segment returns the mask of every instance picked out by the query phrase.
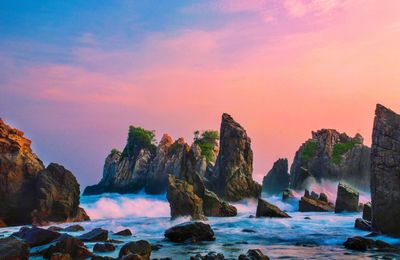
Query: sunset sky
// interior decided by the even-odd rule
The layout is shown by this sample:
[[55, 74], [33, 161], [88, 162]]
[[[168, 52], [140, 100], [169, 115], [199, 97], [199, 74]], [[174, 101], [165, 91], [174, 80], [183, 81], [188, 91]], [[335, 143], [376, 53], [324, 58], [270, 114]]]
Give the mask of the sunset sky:
[[75, 173], [82, 186], [97, 183], [101, 176], [104, 158], [112, 148], [124, 148], [129, 124], [156, 130], [158, 139], [166, 132], [177, 138], [182, 136], [191, 143], [195, 129], [219, 129], [221, 114], [226, 111], [245, 127], [252, 140], [254, 155], [255, 177], [259, 182], [277, 158], [286, 157], [291, 161], [299, 145], [310, 137], [311, 131], [323, 128], [334, 128], [352, 135], [360, 132], [370, 144], [375, 103], [381, 103], [400, 113], [400, 0], [307, 0], [135, 1], [19, 1], [11, 0], [0, 2], [0, 117], [13, 126], [22, 129], [33, 142], [33, 148], [46, 163], [59, 162]]

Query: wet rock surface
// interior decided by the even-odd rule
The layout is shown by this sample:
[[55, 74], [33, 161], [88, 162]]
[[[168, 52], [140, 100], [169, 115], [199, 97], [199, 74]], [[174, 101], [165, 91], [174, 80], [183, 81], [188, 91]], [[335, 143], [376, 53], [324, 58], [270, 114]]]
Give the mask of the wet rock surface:
[[33, 247], [47, 244], [56, 239], [62, 235], [60, 233], [49, 230], [36, 227], [28, 228], [30, 227], [23, 227], [17, 232], [12, 234], [12, 236], [23, 240], [31, 247]]
[[54, 241], [53, 241], [49, 247], [45, 249], [41, 252], [44, 258], [49, 259], [55, 254], [57, 253], [68, 254], [73, 259], [84, 259], [93, 256], [92, 252], [91, 252], [85, 247], [83, 242], [79, 239], [66, 234], [63, 234], [63, 235]]
[[133, 234], [131, 230], [129, 229], [125, 229], [120, 231], [119, 231], [115, 233], [115, 235], [124, 236], [132, 236]]
[[261, 250], [257, 249], [249, 249], [246, 254], [243, 254], [238, 257], [238, 260], [269, 260], [270, 258], [262, 253]]
[[338, 183], [337, 197], [335, 207], [335, 213], [340, 213], [345, 211], [348, 212], [358, 212], [359, 210], [359, 193], [351, 187], [342, 183]]
[[400, 236], [400, 226], [398, 221], [400, 214], [400, 124], [400, 115], [378, 104], [376, 108], [373, 131], [371, 158], [371, 169], [372, 173], [371, 178], [372, 224], [374, 230], [391, 235]]
[[379, 240], [375, 240], [363, 237], [357, 236], [355, 237], [349, 238], [342, 244], [348, 249], [359, 251], [364, 251], [372, 249], [380, 250], [395, 251], [399, 251], [399, 249], [383, 241]]
[[259, 198], [258, 201], [257, 209], [256, 213], [256, 217], [262, 217], [281, 218], [290, 218], [290, 216], [288, 214], [281, 210], [276, 206], [264, 200]]
[[164, 236], [168, 239], [173, 242], [177, 242], [181, 243], [186, 241], [196, 243], [194, 242], [207, 241], [211, 241], [215, 240], [214, 233], [210, 225], [202, 222], [187, 222], [171, 227], [165, 231]]
[[360, 218], [357, 218], [355, 222], [355, 228], [366, 231], [372, 231], [372, 225], [370, 221]]
[[115, 251], [116, 247], [111, 243], [96, 243], [93, 248], [93, 251], [96, 252], [110, 252]]
[[306, 190], [304, 196], [302, 196], [299, 202], [299, 211], [302, 212], [329, 212], [334, 211], [334, 205], [328, 201], [327, 197], [325, 198], [326, 195], [322, 195], [322, 196], [315, 193], [311, 195], [308, 190]]
[[0, 239], [0, 259], [9, 260], [25, 260], [29, 258], [29, 248], [30, 248], [28, 244], [22, 241], [12, 237], [7, 237], [9, 238], [4, 238]]
[[140, 241], [135, 241], [127, 243], [128, 244], [123, 245], [119, 253], [119, 258], [126, 259], [138, 259], [149, 260], [151, 255], [151, 250], [152, 252], [151, 246], [147, 241], [143, 240], [138, 240]]
[[371, 203], [369, 202], [365, 204], [364, 203], [363, 212], [362, 218], [368, 221], [372, 221], [372, 210]]
[[78, 238], [84, 242], [103, 242], [108, 240], [108, 231], [104, 229], [98, 228], [96, 228], [87, 233], [80, 235]]

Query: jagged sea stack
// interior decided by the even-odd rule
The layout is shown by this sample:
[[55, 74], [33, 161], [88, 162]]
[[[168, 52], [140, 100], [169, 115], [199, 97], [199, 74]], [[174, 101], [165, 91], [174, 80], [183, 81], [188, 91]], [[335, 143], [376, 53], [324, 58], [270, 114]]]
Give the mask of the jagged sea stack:
[[373, 130], [371, 156], [371, 188], [372, 210], [372, 225], [374, 230], [386, 234], [400, 236], [400, 146], [400, 115], [378, 104], [376, 108]]
[[263, 192], [273, 195], [277, 194], [281, 194], [283, 191], [289, 187], [290, 176], [288, 172], [288, 161], [285, 157], [285, 159], [280, 159], [275, 162], [272, 168], [268, 173], [263, 179], [263, 183], [262, 186]]
[[224, 199], [230, 201], [238, 201], [242, 199], [251, 197], [258, 198], [261, 192], [261, 185], [254, 181], [252, 177], [253, 165], [253, 153], [251, 149], [251, 141], [243, 127], [239, 124], [229, 115], [225, 113], [222, 116], [222, 120], [220, 132], [220, 150], [217, 159], [214, 171], [209, 179], [209, 186], [211, 190]]
[[370, 148], [363, 144], [363, 138], [360, 134], [356, 134], [353, 138], [344, 133], [340, 133], [333, 129], [323, 129], [312, 133], [312, 138], [306, 141], [297, 151], [290, 170], [290, 174], [291, 178], [290, 185], [292, 189], [299, 190], [307, 189], [309, 184], [313, 182], [319, 183], [326, 180], [337, 182], [338, 181], [343, 181], [351, 185], [359, 190], [369, 191], [370, 175]]

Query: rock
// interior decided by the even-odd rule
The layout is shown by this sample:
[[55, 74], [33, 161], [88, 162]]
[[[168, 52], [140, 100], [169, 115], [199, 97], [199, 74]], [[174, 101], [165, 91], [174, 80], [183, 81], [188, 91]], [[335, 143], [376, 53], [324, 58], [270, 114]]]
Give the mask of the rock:
[[241, 260], [269, 260], [269, 257], [265, 255], [260, 251], [262, 250], [256, 249], [249, 249], [245, 255], [244, 254], [240, 255], [238, 259]]
[[263, 192], [265, 192], [268, 194], [272, 195], [279, 194], [283, 191], [289, 187], [290, 176], [288, 172], [288, 161], [285, 157], [285, 159], [280, 159], [275, 162], [272, 168], [263, 179], [262, 188]]
[[87, 258], [93, 256], [93, 255], [85, 246], [84, 248], [84, 243], [79, 239], [66, 234], [64, 234], [56, 240], [47, 248], [42, 251], [43, 257], [47, 259], [51, 258], [55, 253], [69, 254], [72, 259], [82, 259]]
[[172, 227], [166, 230], [164, 236], [171, 241], [181, 243], [187, 241], [195, 242], [204, 241], [211, 241], [215, 240], [214, 233], [210, 225], [206, 224], [202, 222], [187, 222]]
[[151, 255], [151, 246], [147, 241], [143, 240], [138, 240], [140, 241], [135, 241], [127, 243], [128, 244], [123, 245], [119, 253], [119, 259], [120, 259], [127, 256], [131, 254], [139, 256], [141, 258], [134, 258], [133, 256], [129, 256], [131, 257], [126, 259], [138, 259], [149, 260]]
[[285, 189], [282, 194], [282, 201], [289, 201], [295, 199], [295, 194], [294, 190], [290, 189]]
[[215, 192], [218, 196], [228, 201], [238, 201], [245, 198], [259, 198], [261, 191], [261, 186], [253, 180], [252, 176], [253, 168], [253, 153], [251, 149], [251, 141], [243, 127], [233, 120], [231, 116], [223, 113], [220, 134], [220, 148], [216, 163], [215, 168], [212, 174], [208, 179], [207, 185], [211, 191]]
[[1, 205], [0, 218], [7, 226], [31, 224], [31, 213], [36, 204], [36, 197], [34, 188], [36, 177], [40, 171], [44, 169], [43, 163], [31, 149], [31, 141], [24, 137], [24, 133], [17, 129], [12, 128], [4, 123], [0, 117], [0, 197]]
[[84, 242], [100, 242], [107, 241], [108, 237], [108, 231], [100, 228], [95, 228], [89, 232], [81, 235], [77, 238], [81, 239]]
[[242, 229], [242, 232], [247, 233], [256, 233], [256, 231], [251, 229]]
[[276, 206], [272, 204], [271, 204], [264, 200], [260, 198], [259, 197], [258, 202], [256, 216], [257, 217], [265, 217], [284, 218], [290, 218], [290, 216], [286, 213], [281, 210]]
[[[299, 205], [299, 211], [302, 212], [329, 212], [334, 211], [334, 205], [328, 201], [328, 202], [325, 201], [329, 200], [323, 196], [325, 195], [315, 196], [315, 194], [312, 198], [308, 190], [306, 190], [304, 196], [300, 198]], [[320, 200], [321, 196], [323, 200]], [[318, 199], [315, 199], [316, 196]]]
[[355, 228], [366, 231], [372, 231], [372, 226], [370, 221], [362, 219], [363, 218], [357, 218], [355, 222]]
[[130, 229], [125, 229], [120, 231], [116, 233], [115, 234], [115, 235], [124, 236], [132, 236], [133, 234]]
[[365, 204], [364, 203], [363, 212], [362, 218], [368, 221], [372, 221], [372, 212], [371, 203], [369, 202]]
[[328, 199], [327, 195], [324, 193], [320, 193], [318, 200], [323, 202], [327, 202], [328, 203], [329, 202]]
[[49, 226], [51, 227], [47, 228], [48, 230], [56, 232], [59, 232], [64, 230], [65, 229], [57, 226]]
[[337, 197], [335, 207], [335, 213], [340, 213], [344, 211], [351, 212], [358, 212], [359, 198], [359, 193], [353, 189], [349, 186], [339, 182], [338, 186]]
[[311, 220], [311, 218], [309, 217], [304, 217], [305, 220]]
[[51, 256], [50, 260], [71, 260], [71, 256], [68, 254], [59, 253], [55, 253]]
[[219, 199], [217, 195], [211, 191], [205, 190], [205, 192], [203, 202], [204, 215], [206, 216], [219, 217], [232, 217], [237, 215], [237, 209], [233, 206], [226, 202]]
[[345, 241], [343, 245], [348, 249], [359, 251], [365, 251], [369, 249], [375, 249], [387, 251], [394, 251], [398, 252], [400, 250], [399, 249], [383, 241], [378, 240], [374, 240], [367, 238], [366, 238], [358, 236], [350, 238], [349, 238]]
[[56, 239], [62, 235], [60, 233], [49, 230], [36, 227], [28, 228], [30, 227], [23, 227], [17, 232], [12, 234], [11, 236], [22, 239], [23, 240], [31, 247], [33, 247], [47, 244]]
[[74, 175], [62, 166], [54, 163], [51, 163], [47, 168], [38, 174], [36, 185], [36, 191], [38, 199], [37, 205], [37, 209], [32, 213], [33, 217], [33, 224], [45, 225], [51, 222], [64, 222], [83, 221], [90, 220], [85, 212], [82, 218], [80, 211], [84, 210], [79, 208], [80, 192], [79, 185]]
[[77, 224], [69, 226], [68, 227], [64, 229], [64, 231], [69, 232], [75, 232], [84, 231], [84, 228], [80, 225]]
[[124, 260], [144, 260], [144, 258], [143, 258], [139, 255], [131, 253], [132, 254], [129, 254], [119, 259]]
[[400, 115], [378, 104], [376, 108], [372, 139], [371, 162], [371, 188], [372, 210], [372, 225], [374, 230], [389, 235], [400, 236], [400, 226], [398, 221], [400, 214], [400, 144]]
[[190, 260], [225, 260], [225, 258], [223, 254], [214, 252], [209, 252], [208, 254], [204, 255], [198, 254], [195, 256], [190, 257]]
[[203, 200], [198, 196], [194, 192], [194, 187], [187, 182], [176, 178], [170, 175], [168, 179], [168, 185], [167, 198], [170, 204], [171, 212], [171, 218], [173, 219], [177, 217], [184, 216], [191, 216], [195, 220], [200, 220], [205, 219], [203, 212]]
[[111, 252], [116, 250], [114, 249], [116, 249], [114, 245], [110, 243], [96, 243], [93, 248], [93, 251], [96, 252]]
[[26, 243], [13, 237], [6, 237], [8, 238], [4, 238], [0, 239], [0, 259], [9, 260], [27, 260], [29, 257], [29, 245]]
[[151, 245], [152, 251], [156, 251], [160, 250], [163, 246], [164, 245], [158, 244], [153, 244]]
[[91, 257], [91, 260], [116, 260], [116, 258], [105, 256], [101, 256], [95, 255]]
[[347, 183], [358, 189], [362, 190], [369, 191], [370, 181], [370, 148], [364, 145], [362, 136], [358, 134], [354, 137], [350, 137], [344, 133], [340, 133], [332, 129], [323, 129], [312, 133], [312, 138], [306, 141], [297, 151], [290, 170], [290, 188], [297, 190], [302, 190], [307, 188], [313, 182], [321, 183], [326, 180], [335, 182], [342, 181]]

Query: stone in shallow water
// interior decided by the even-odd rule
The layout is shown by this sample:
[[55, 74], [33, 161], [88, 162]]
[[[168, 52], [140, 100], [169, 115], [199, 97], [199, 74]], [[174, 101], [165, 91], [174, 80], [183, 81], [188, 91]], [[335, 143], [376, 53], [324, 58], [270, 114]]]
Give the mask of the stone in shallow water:
[[168, 239], [173, 242], [179, 242], [181, 243], [187, 241], [195, 242], [204, 241], [211, 241], [215, 240], [214, 233], [210, 225], [202, 222], [187, 222], [171, 227], [165, 231], [164, 236]]
[[69, 232], [73, 232], [84, 231], [84, 228], [80, 225], [77, 224], [75, 225], [68, 226], [68, 227], [64, 229], [64, 231]]
[[54, 253], [58, 253], [62, 252], [63, 253], [68, 254], [74, 259], [82, 259], [87, 258], [93, 256], [93, 254], [85, 247], [83, 242], [79, 239], [71, 236], [67, 234], [64, 234], [56, 240], [47, 248], [42, 251], [43, 257], [46, 258], [50, 258]]
[[108, 231], [100, 228], [96, 228], [91, 231], [82, 235], [78, 236], [78, 238], [85, 242], [99, 242], [106, 241], [108, 238]]
[[150, 259], [152, 249], [150, 244], [147, 241], [143, 240], [138, 240], [140, 241], [135, 241], [127, 243], [128, 244], [123, 245], [119, 253], [119, 258], [128, 259], [141, 259], [146, 260]]
[[365, 204], [364, 203], [363, 212], [362, 218], [368, 221], [372, 221], [372, 212], [371, 203], [369, 202]]
[[358, 212], [359, 210], [359, 193], [351, 187], [345, 184], [341, 183], [338, 184], [337, 197], [335, 207], [335, 213], [340, 213], [345, 211], [348, 212]]
[[363, 218], [357, 218], [355, 222], [355, 228], [366, 231], [372, 231], [372, 226], [370, 221], [362, 219]]
[[243, 254], [238, 257], [238, 260], [269, 260], [269, 257], [265, 255], [260, 251], [262, 250], [256, 249], [249, 249], [246, 254]]
[[12, 234], [12, 236], [19, 238], [25, 241], [32, 247], [43, 245], [47, 244], [56, 239], [62, 235], [60, 233], [49, 230], [36, 227], [28, 228], [30, 227], [23, 227], [17, 232]]
[[290, 216], [286, 213], [281, 210], [276, 206], [272, 204], [271, 204], [264, 200], [259, 198], [258, 201], [257, 209], [256, 214], [257, 217], [264, 217], [283, 218], [290, 218]]
[[10, 259], [23, 260], [28, 259], [29, 255], [29, 245], [26, 243], [13, 237], [10, 237], [6, 238], [0, 239], [0, 259]]
[[116, 250], [114, 249], [116, 249], [114, 245], [110, 243], [96, 243], [94, 246], [93, 251], [96, 252], [111, 252]]
[[125, 229], [123, 230], [122, 230], [118, 232], [115, 233], [115, 235], [124, 236], [131, 236], [133, 235], [130, 229]]

